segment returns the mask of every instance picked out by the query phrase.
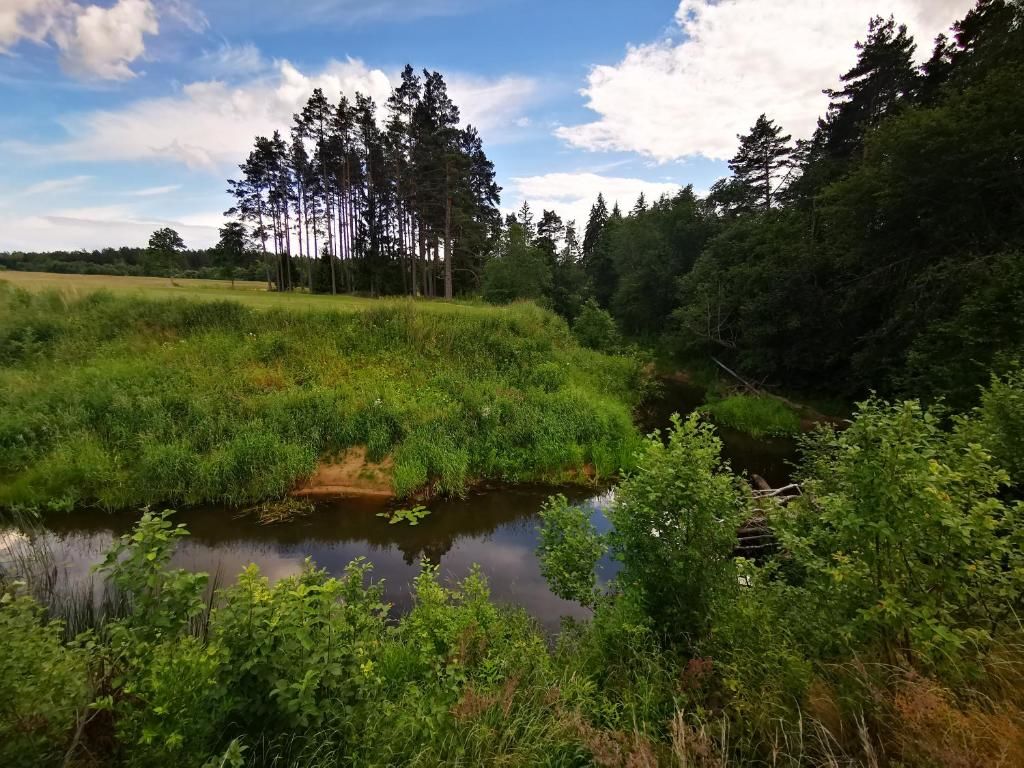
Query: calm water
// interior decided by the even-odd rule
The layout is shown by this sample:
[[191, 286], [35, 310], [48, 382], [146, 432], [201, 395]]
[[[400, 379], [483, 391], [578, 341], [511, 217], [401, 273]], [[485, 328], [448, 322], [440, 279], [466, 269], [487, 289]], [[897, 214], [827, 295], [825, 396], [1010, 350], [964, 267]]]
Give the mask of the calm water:
[[[375, 515], [387, 507], [380, 501], [341, 500], [320, 504], [313, 515], [289, 523], [262, 525], [252, 517], [238, 517], [230, 510], [210, 508], [179, 511], [176, 520], [186, 523], [192, 534], [180, 544], [173, 562], [179, 567], [216, 574], [221, 584], [231, 581], [248, 563], [256, 563], [272, 581], [299, 572], [307, 555], [332, 574], [340, 574], [348, 562], [363, 555], [374, 564], [373, 579], [384, 581], [386, 598], [400, 612], [410, 607], [409, 587], [423, 557], [439, 565], [442, 579], [462, 579], [477, 562], [488, 577], [494, 600], [524, 606], [546, 629], [556, 630], [561, 616], [585, 616], [587, 609], [552, 595], [541, 575], [535, 551], [538, 541], [538, 510], [548, 495], [559, 492], [588, 507], [599, 530], [608, 528], [601, 510], [610, 501], [611, 493], [579, 488], [556, 488], [528, 485], [477, 490], [464, 499], [439, 501], [430, 505], [432, 514], [417, 525], [391, 524]], [[89, 584], [91, 564], [100, 561], [115, 537], [129, 530], [138, 513], [113, 514], [85, 510], [46, 518], [45, 541], [66, 578], [62, 583]], [[775, 486], [787, 480], [795, 446], [788, 440], [758, 440], [724, 429], [725, 453], [735, 470], [760, 474]], [[661, 399], [641, 416], [646, 429], [666, 424], [671, 411], [687, 412], [700, 402], [700, 392], [689, 385], [669, 382]], [[611, 574], [612, 564], [603, 563], [603, 577]], [[4, 538], [0, 536], [0, 559], [3, 559]], [[20, 534], [6, 533], [7, 544]]]

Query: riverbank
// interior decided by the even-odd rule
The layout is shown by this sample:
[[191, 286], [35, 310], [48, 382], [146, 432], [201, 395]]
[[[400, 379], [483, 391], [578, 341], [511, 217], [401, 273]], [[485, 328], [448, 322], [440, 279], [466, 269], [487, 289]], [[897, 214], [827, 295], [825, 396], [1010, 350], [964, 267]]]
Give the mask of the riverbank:
[[53, 292], [29, 293], [4, 287], [0, 299], [0, 505], [34, 505], [57, 510], [86, 504], [115, 509], [149, 504], [248, 503], [281, 496], [315, 478], [321, 464], [358, 446], [371, 464], [389, 463], [391, 491], [399, 498], [419, 493], [459, 494], [476, 479], [519, 482], [563, 479], [567, 470], [607, 477], [630, 465], [639, 437], [630, 417], [644, 376], [637, 361], [580, 348], [561, 319], [529, 303], [502, 308], [460, 306], [458, 312], [436, 311], [432, 304], [363, 301], [357, 312], [274, 309], [258, 311], [234, 301], [165, 300], [97, 293], [73, 299]]

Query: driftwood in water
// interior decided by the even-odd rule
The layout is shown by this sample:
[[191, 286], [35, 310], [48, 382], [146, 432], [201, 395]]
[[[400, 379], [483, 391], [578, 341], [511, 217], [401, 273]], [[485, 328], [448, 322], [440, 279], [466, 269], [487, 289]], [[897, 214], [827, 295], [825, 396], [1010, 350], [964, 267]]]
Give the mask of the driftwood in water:
[[[764, 514], [760, 513], [751, 517], [741, 525], [737, 532], [737, 544], [734, 550], [735, 556], [758, 561], [778, 550], [778, 542]], [[772, 488], [761, 476], [754, 474], [751, 481], [754, 486], [752, 493], [755, 500], [772, 499], [775, 503], [783, 505], [802, 494], [799, 484], [792, 483], [778, 488]]]

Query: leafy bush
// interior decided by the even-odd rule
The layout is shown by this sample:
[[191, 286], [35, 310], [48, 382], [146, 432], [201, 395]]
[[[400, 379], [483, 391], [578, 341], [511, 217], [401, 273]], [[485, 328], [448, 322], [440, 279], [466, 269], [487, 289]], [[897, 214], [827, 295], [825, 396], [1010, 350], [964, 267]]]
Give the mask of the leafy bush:
[[549, 497], [540, 511], [542, 526], [540, 534], [541, 540], [538, 550], [542, 574], [553, 592], [564, 599], [576, 601], [584, 605], [592, 605], [596, 597], [596, 569], [598, 561], [605, 550], [605, 545], [590, 519], [589, 513], [581, 507], [570, 505], [564, 495]]
[[992, 453], [993, 462], [1008, 472], [1012, 483], [1019, 488], [1024, 486], [1024, 370], [1018, 364], [1013, 371], [1004, 377], [993, 377], [989, 385], [982, 393], [980, 405], [971, 418], [962, 423], [961, 430], [968, 439], [976, 440]]
[[240, 575], [238, 582], [222, 594], [224, 604], [211, 618], [214, 639], [226, 652], [226, 685], [238, 699], [241, 709], [234, 716], [248, 726], [268, 731], [321, 725], [329, 715], [328, 703], [342, 707], [358, 702], [377, 681], [371, 653], [382, 632], [386, 607], [381, 601], [382, 586], [364, 586], [372, 567], [360, 559], [349, 564], [342, 579], [334, 579], [308, 561], [300, 575], [283, 579], [272, 586], [253, 564]]
[[622, 339], [614, 320], [609, 313], [598, 305], [593, 299], [589, 299], [584, 305], [573, 324], [573, 333], [583, 346], [596, 350], [608, 353], [613, 353], [619, 351], [622, 343]]
[[822, 432], [808, 446], [808, 462], [803, 470], [805, 494], [780, 521], [784, 543], [805, 573], [807, 590], [825, 610], [824, 616], [846, 648], [873, 648], [889, 661], [919, 662], [951, 674], [960, 663], [979, 659], [1002, 627], [1013, 623], [1024, 584], [1024, 530], [1021, 506], [1004, 503], [998, 495], [1009, 478], [977, 443], [963, 444], [942, 429], [940, 417], [914, 402], [893, 404], [871, 399], [861, 404], [852, 425], [842, 433]]
[[608, 538], [612, 555], [623, 564], [616, 580], [621, 589], [633, 594], [658, 631], [668, 637], [693, 643], [705, 634], [714, 601], [735, 589], [736, 579], [732, 553], [736, 543], [736, 532], [746, 513], [748, 494], [720, 459], [721, 444], [710, 425], [701, 422], [696, 413], [683, 421], [674, 415], [666, 444], [656, 435], [647, 441], [637, 459], [637, 470], [623, 481], [607, 514], [613, 526]]
[[87, 668], [88, 658], [84, 649], [66, 646], [61, 642], [62, 628], [60, 622], [45, 622], [40, 608], [31, 598], [6, 591], [0, 598], [0, 764], [12, 766], [56, 764], [62, 758], [79, 719], [84, 717], [89, 693]]

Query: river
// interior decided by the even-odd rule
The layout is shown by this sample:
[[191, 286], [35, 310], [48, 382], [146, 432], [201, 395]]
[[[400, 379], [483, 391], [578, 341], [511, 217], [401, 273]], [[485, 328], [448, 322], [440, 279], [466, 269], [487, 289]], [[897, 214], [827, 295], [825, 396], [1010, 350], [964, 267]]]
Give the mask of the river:
[[[553, 595], [542, 578], [535, 551], [538, 541], [538, 513], [544, 500], [553, 493], [563, 493], [573, 501], [586, 505], [600, 531], [608, 527], [602, 511], [612, 497], [612, 490], [526, 485], [477, 488], [464, 498], [439, 500], [430, 504], [431, 514], [415, 526], [392, 524], [376, 515], [388, 506], [379, 500], [343, 499], [319, 503], [314, 514], [285, 523], [262, 524], [252, 516], [239, 516], [231, 509], [205, 507], [178, 511], [176, 521], [185, 523], [192, 534], [179, 545], [173, 563], [178, 567], [211, 573], [220, 584], [231, 582], [248, 563], [256, 563], [272, 581], [299, 572], [307, 556], [332, 574], [340, 574], [348, 562], [362, 555], [374, 563], [373, 578], [384, 582], [385, 596], [398, 612], [410, 606], [410, 584], [423, 557], [439, 565], [442, 579], [455, 580], [464, 577], [475, 562], [484, 569], [495, 601], [523, 606], [548, 630], [556, 630], [562, 616], [585, 617], [587, 609]], [[90, 565], [100, 561], [116, 536], [128, 531], [139, 513], [106, 513], [95, 509], [47, 516], [35, 542], [48, 548], [60, 583], [67, 588], [96, 588]], [[722, 429], [723, 452], [734, 470], [760, 474], [775, 486], [787, 480], [795, 450], [793, 440], [757, 440], [736, 431]], [[662, 395], [640, 417], [646, 429], [667, 423], [670, 412], [690, 410], [700, 402], [700, 391], [684, 383], [666, 382]], [[0, 535], [0, 560], [5, 559], [4, 550], [24, 545], [23, 534], [9, 529]], [[601, 563], [605, 579], [612, 572], [613, 564]]]

